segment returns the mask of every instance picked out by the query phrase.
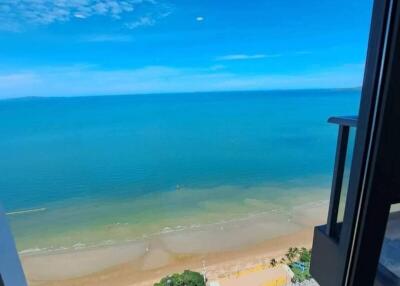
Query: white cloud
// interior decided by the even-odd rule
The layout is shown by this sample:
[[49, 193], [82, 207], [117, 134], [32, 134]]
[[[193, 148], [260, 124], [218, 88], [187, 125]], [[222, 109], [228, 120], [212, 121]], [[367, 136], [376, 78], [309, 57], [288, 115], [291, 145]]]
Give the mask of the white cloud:
[[198, 16], [197, 18], [196, 16], [196, 21], [200, 21], [198, 22], [204, 21], [204, 17], [200, 16]]
[[264, 74], [254, 75], [233, 73], [226, 70], [213, 69], [213, 67], [205, 68], [178, 68], [162, 66], [149, 66], [137, 69], [115, 70], [107, 71], [95, 66], [78, 65], [69, 67], [45, 68], [28, 71], [16, 72], [0, 75], [0, 97], [5, 98], [27, 96], [65, 96], [100, 95], [151, 93], [215, 91], [238, 90], [288, 89], [311, 88], [326, 88], [355, 87], [361, 85], [363, 76], [363, 64], [350, 64], [334, 68], [311, 72], [288, 75], [282, 74]]
[[126, 27], [129, 29], [135, 29], [144, 26], [153, 26], [156, 24], [156, 20], [155, 19], [150, 17], [151, 16], [142, 16], [144, 17], [140, 17], [138, 20], [128, 23], [126, 23]]
[[[167, 17], [172, 13], [173, 9], [172, 7], [164, 3], [157, 3], [157, 10], [135, 19], [131, 21], [126, 22], [125, 24], [126, 28], [130, 29], [131, 30], [141, 27], [146, 27], [153, 26], [159, 21], [162, 19]], [[152, 2], [154, 5], [156, 2], [152, 0], [147, 0]]]
[[216, 60], [221, 61], [228, 61], [247, 60], [251, 60], [269, 58], [273, 58], [281, 56], [278, 54], [269, 54], [271, 55], [263, 54], [256, 54], [252, 55], [246, 54], [230, 54], [232, 55], [227, 55], [219, 57], [218, 56]]
[[[168, 16], [170, 12], [169, 7], [164, 4], [160, 3], [155, 0], [2, 0], [0, 3], [0, 29], [13, 32], [22, 30], [30, 25], [46, 25], [58, 22], [66, 22], [77, 18], [83, 20], [95, 16], [104, 16], [123, 21], [132, 21], [139, 16], [132, 14], [138, 6], [151, 6], [153, 18]], [[124, 15], [128, 15], [127, 19], [121, 19]]]
[[[17, 72], [19, 73], [0, 74], [0, 98], [9, 98], [25, 96], [29, 96], [30, 92], [29, 91], [36, 87], [41, 86], [41, 75], [33, 72]], [[1, 94], [4, 90], [5, 94]]]
[[85, 19], [87, 17], [85, 15], [77, 13], [76, 14], [75, 12], [74, 17], [82, 19]]
[[16, 87], [21, 84], [27, 85], [36, 84], [40, 82], [40, 78], [34, 73], [26, 72], [20, 72], [18, 73], [14, 73], [2, 75], [0, 73], [0, 88], [9, 87]]

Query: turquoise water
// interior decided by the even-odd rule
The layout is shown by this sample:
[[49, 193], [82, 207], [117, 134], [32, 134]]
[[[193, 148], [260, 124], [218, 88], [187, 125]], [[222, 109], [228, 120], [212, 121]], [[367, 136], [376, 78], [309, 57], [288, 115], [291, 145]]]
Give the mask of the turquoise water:
[[253, 211], [264, 211], [277, 206], [288, 207], [300, 200], [326, 199], [329, 190], [337, 132], [337, 128], [326, 123], [328, 116], [357, 114], [360, 90], [303, 90], [298, 91], [202, 93], [71, 98], [30, 98], [0, 101], [0, 200], [8, 212], [32, 210], [36, 211], [9, 215], [19, 249], [68, 247], [77, 244], [94, 244], [106, 241], [126, 241], [165, 229], [200, 223], [208, 223], [232, 217], [238, 217]]

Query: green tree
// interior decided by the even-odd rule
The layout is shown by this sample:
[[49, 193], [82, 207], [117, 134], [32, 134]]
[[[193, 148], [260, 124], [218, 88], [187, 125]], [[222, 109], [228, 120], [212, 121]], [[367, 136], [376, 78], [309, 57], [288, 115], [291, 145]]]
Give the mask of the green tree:
[[190, 270], [186, 270], [181, 274], [175, 274], [162, 278], [160, 282], [153, 285], [156, 286], [206, 286], [203, 275], [197, 272], [189, 271]]
[[309, 272], [309, 268], [306, 268], [304, 272], [303, 272], [297, 268], [294, 267], [293, 268], [291, 264], [290, 267], [294, 275], [293, 279], [292, 277], [292, 282], [294, 283], [298, 282], [302, 282], [306, 280], [308, 280], [312, 278]]
[[306, 249], [307, 248], [302, 248], [300, 251], [300, 256], [299, 260], [302, 262], [306, 263], [310, 263], [311, 259], [311, 251]]
[[291, 263], [295, 260], [296, 256], [296, 252], [295, 252], [294, 248], [290, 247], [285, 255], [289, 262]]

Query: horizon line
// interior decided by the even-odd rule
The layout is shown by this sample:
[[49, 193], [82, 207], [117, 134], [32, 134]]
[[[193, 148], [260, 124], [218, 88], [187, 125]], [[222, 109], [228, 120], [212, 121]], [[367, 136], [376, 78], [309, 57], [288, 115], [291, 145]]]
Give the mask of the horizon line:
[[255, 92], [263, 92], [286, 91], [299, 91], [332, 90], [353, 90], [362, 89], [362, 86], [357, 86], [353, 87], [332, 87], [310, 88], [293, 88], [259, 89], [237, 90], [224, 90], [220, 91], [216, 90], [204, 91], [189, 91], [167, 92], [155, 92], [133, 93], [111, 94], [104, 94], [82, 95], [75, 95], [67, 96], [63, 95], [45, 96], [36, 96], [34, 95], [30, 96], [8, 97], [0, 98], [0, 101], [14, 100], [33, 99], [48, 99], [52, 98], [56, 99], [75, 98], [87, 98], [110, 97], [138, 96], [155, 95], [162, 95], [185, 94], [194, 94], [217, 93], [232, 93]]

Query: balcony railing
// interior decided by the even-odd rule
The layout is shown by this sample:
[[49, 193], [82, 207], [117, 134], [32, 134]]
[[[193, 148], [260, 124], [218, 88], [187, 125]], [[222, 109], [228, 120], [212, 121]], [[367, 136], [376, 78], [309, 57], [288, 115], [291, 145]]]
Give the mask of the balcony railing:
[[[346, 161], [348, 150], [349, 136], [351, 128], [357, 128], [358, 118], [354, 116], [349, 116], [345, 117], [331, 117], [327, 122], [339, 125], [333, 178], [332, 183], [328, 216], [326, 225], [316, 227], [314, 232], [313, 253], [313, 258], [311, 264], [311, 273], [322, 286], [341, 285], [342, 281], [338, 281], [337, 273], [343, 273], [347, 263], [345, 253], [347, 249], [346, 241], [340, 241], [342, 223], [338, 221], [338, 215], [344, 177]], [[400, 286], [400, 281], [398, 274], [389, 269], [385, 263], [385, 253], [382, 253], [380, 264], [378, 265], [377, 274], [375, 281], [375, 286]], [[396, 227], [400, 225], [400, 212], [391, 213], [390, 220], [396, 220]], [[396, 252], [399, 249], [400, 241], [396, 241]]]
[[346, 117], [333, 117], [329, 118], [328, 123], [339, 124], [339, 130], [338, 135], [334, 169], [330, 201], [327, 223], [326, 228], [326, 233], [329, 237], [333, 237], [337, 238], [340, 230], [340, 225], [337, 221], [340, 200], [342, 188], [347, 154], [350, 129], [351, 127], [357, 128], [357, 122], [358, 118], [354, 116], [348, 116]]
[[330, 202], [327, 221], [326, 225], [316, 227], [314, 232], [313, 251], [313, 258], [311, 262], [311, 273], [321, 285], [328, 286], [334, 286], [341, 285], [342, 281], [337, 277], [336, 273], [333, 269], [343, 272], [346, 264], [343, 260], [343, 256], [344, 247], [340, 243], [340, 237], [341, 223], [338, 223], [338, 215], [341, 195], [348, 148], [350, 129], [357, 128], [358, 118], [354, 116], [346, 116], [342, 117], [333, 117], [329, 118], [328, 122], [339, 126], [333, 178], [331, 191]]

